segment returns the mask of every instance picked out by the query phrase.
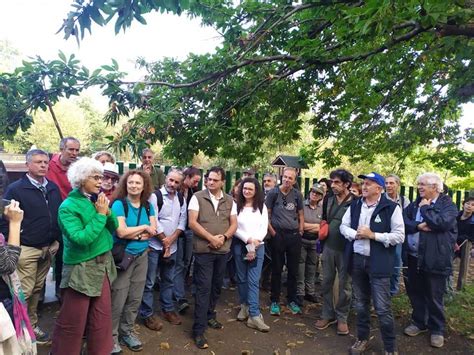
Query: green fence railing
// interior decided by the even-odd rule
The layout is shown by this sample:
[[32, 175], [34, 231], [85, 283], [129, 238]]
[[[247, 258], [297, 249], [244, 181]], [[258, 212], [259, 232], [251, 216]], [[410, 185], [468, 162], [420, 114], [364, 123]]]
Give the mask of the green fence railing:
[[[456, 190], [449, 189], [448, 193], [459, 210], [463, 200], [470, 196], [470, 191]], [[243, 174], [241, 171], [230, 171], [226, 171], [225, 191], [229, 193], [235, 181], [241, 178]], [[308, 177], [303, 178], [300, 175], [297, 179], [298, 186], [303, 194], [309, 191], [310, 187], [318, 180], [316, 178]], [[401, 194], [407, 197], [412, 201], [416, 199], [417, 195], [417, 190], [412, 186], [401, 186]], [[117, 162], [119, 169], [119, 173], [122, 174], [126, 170], [138, 168], [136, 163], [131, 163]], [[157, 167], [163, 169], [166, 175], [171, 166], [166, 166], [154, 165]], [[263, 178], [264, 173], [258, 172], [254, 176], [260, 180]], [[202, 179], [205, 171], [200, 168]], [[198, 186], [201, 190], [203, 178]]]

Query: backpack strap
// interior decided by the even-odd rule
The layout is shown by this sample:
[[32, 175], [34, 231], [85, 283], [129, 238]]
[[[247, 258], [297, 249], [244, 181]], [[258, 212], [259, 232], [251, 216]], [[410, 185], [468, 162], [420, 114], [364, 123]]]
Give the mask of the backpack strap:
[[125, 218], [126, 219], [127, 219], [129, 210], [127, 201], [124, 199], [120, 199], [121, 202], [124, 210]]
[[[158, 212], [158, 214], [161, 210], [164, 202], [162, 193], [160, 189], [159, 189], [155, 191], [155, 194], [157, 198], [157, 202]], [[182, 207], [184, 203], [184, 197], [182, 193], [178, 191], [177, 194], [180, 205]]]

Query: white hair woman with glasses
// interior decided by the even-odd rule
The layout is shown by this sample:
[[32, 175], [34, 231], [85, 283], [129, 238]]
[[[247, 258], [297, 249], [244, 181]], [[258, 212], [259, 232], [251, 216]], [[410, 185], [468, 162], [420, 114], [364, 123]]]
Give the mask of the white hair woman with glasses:
[[58, 219], [63, 235], [64, 248], [63, 255], [63, 266], [61, 286], [62, 292], [62, 302], [60, 312], [56, 322], [53, 338], [52, 354], [80, 354], [82, 345], [82, 338], [85, 332], [87, 343], [87, 354], [109, 354], [113, 347], [112, 335], [111, 292], [111, 284], [116, 277], [116, 271], [111, 252], [113, 244], [112, 234], [118, 227], [118, 220], [109, 208], [109, 201], [100, 190], [103, 177], [103, 167], [100, 162], [91, 158], [82, 158], [69, 167], [67, 175], [73, 189], [59, 208]]

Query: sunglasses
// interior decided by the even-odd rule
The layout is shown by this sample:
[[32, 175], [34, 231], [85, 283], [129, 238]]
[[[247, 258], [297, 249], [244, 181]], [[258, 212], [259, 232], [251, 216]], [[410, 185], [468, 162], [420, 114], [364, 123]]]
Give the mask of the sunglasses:
[[114, 183], [119, 181], [119, 179], [115, 177], [105, 175], [103, 178], [103, 181], [111, 180]]

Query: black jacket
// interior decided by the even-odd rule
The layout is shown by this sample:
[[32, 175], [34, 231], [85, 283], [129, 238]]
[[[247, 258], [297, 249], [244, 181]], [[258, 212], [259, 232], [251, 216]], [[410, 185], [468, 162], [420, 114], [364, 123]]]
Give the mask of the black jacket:
[[[60, 240], [61, 234], [58, 224], [58, 209], [62, 201], [59, 189], [55, 183], [49, 180], [46, 186], [48, 202], [46, 202], [42, 192], [32, 184], [25, 174], [22, 178], [10, 184], [7, 189], [4, 198], [19, 201], [20, 207], [24, 212], [24, 217], [21, 227], [20, 244], [22, 245], [39, 248], [50, 245], [55, 240]], [[0, 221], [0, 231], [6, 236], [8, 236], [8, 223], [3, 217]]]
[[[405, 230], [407, 235], [419, 232], [418, 263], [418, 268], [426, 272], [448, 276], [451, 272], [453, 256], [453, 250], [457, 235], [457, 224], [456, 219], [458, 212], [456, 207], [449, 196], [441, 193], [433, 206], [426, 205], [420, 208], [421, 215], [431, 230], [431, 232], [418, 231], [417, 227], [421, 222], [416, 222], [416, 216], [420, 197], [410, 204], [404, 211]], [[403, 257], [405, 265], [409, 249], [408, 246], [408, 237], [406, 237], [403, 246]]]

